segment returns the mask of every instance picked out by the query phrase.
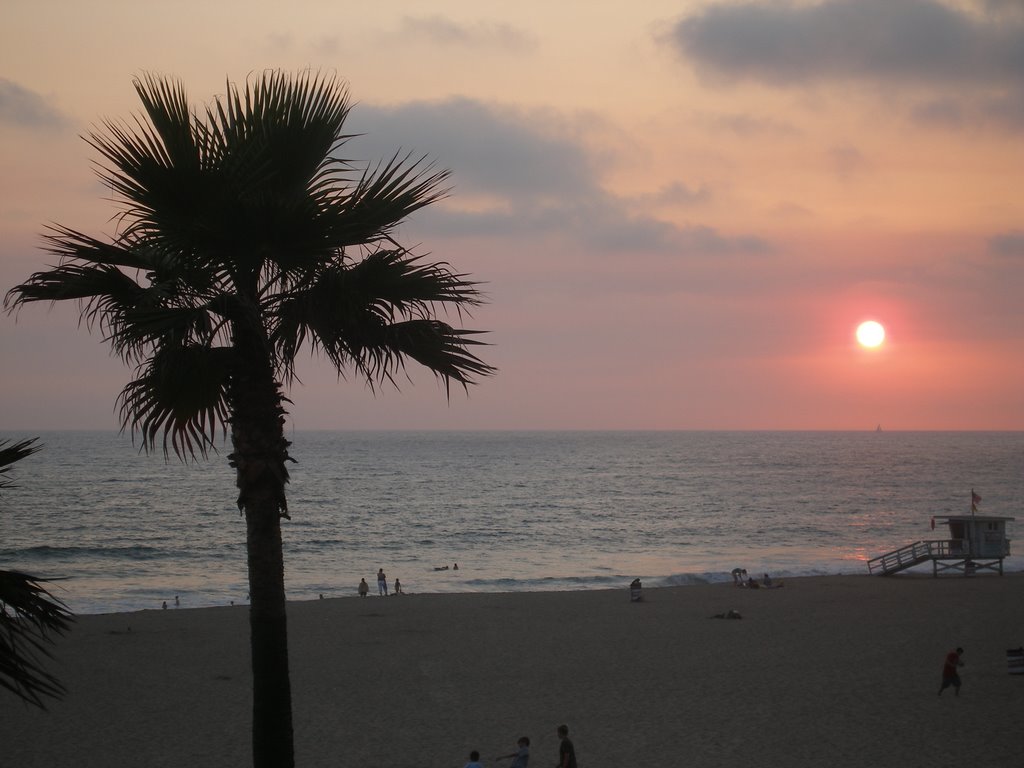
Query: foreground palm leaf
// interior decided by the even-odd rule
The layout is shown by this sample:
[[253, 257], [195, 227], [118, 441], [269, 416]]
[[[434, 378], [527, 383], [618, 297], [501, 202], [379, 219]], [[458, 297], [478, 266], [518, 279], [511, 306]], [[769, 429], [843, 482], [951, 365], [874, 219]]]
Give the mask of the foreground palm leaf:
[[123, 426], [141, 435], [148, 450], [158, 443], [181, 456], [206, 455], [220, 430], [230, 429], [239, 507], [246, 517], [254, 691], [253, 753], [255, 766], [293, 766], [291, 710], [280, 519], [287, 516], [288, 442], [284, 436], [286, 398], [281, 385], [293, 383], [295, 358], [304, 348], [324, 355], [340, 373], [353, 372], [375, 385], [389, 381], [412, 359], [444, 380], [465, 386], [494, 371], [473, 353], [477, 332], [453, 327], [435, 315], [437, 308], [451, 307], [458, 314], [481, 301], [475, 284], [441, 263], [425, 263], [392, 240], [393, 229], [407, 216], [442, 197], [448, 173], [400, 154], [359, 175], [336, 154], [348, 138], [343, 129], [349, 110], [348, 92], [336, 80], [308, 73], [293, 77], [270, 71], [241, 88], [228, 82], [226, 95], [197, 113], [191, 109], [181, 84], [150, 76], [134, 83], [146, 113], [132, 124], [107, 123], [87, 140], [103, 157], [100, 175], [123, 204], [117, 236], [109, 243], [69, 228], [55, 227], [46, 236], [49, 251], [60, 259], [57, 266], [35, 274], [7, 294], [6, 306], [12, 310], [32, 301], [80, 300], [82, 315], [137, 372], [119, 396]]
[[[71, 615], [65, 605], [42, 586], [42, 580], [20, 572], [0, 570], [0, 685], [26, 701], [45, 710], [44, 696], [60, 698], [66, 691], [58, 679], [42, 667], [42, 657], [50, 657], [48, 645], [55, 637], [68, 631]], [[6, 475], [13, 464], [40, 449], [33, 437], [10, 444], [6, 441], [0, 441], [0, 489], [8, 489], [14, 485]]]
[[65, 605], [42, 586], [42, 580], [20, 572], [0, 570], [0, 685], [30, 704], [46, 709], [42, 696], [61, 698], [66, 690], [58, 678], [42, 667], [43, 657], [51, 657], [48, 646], [56, 635], [64, 634], [69, 628], [71, 616]]

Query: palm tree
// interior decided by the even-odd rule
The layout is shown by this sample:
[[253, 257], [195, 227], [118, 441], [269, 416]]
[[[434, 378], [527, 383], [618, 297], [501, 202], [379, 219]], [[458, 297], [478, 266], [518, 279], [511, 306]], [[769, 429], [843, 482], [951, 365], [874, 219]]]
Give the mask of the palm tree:
[[108, 242], [59, 225], [46, 233], [47, 248], [60, 262], [8, 291], [5, 302], [9, 312], [34, 301], [80, 300], [81, 315], [136, 372], [119, 396], [122, 427], [140, 435], [148, 451], [160, 441], [183, 459], [209, 452], [219, 429], [230, 432], [239, 506], [246, 519], [253, 685], [253, 765], [286, 767], [294, 764], [281, 526], [288, 513], [285, 493], [290, 443], [284, 438], [286, 387], [295, 382], [295, 360], [303, 348], [326, 357], [341, 377], [352, 372], [374, 387], [393, 381], [411, 359], [433, 372], [448, 388], [452, 382], [465, 386], [495, 370], [472, 353], [478, 331], [456, 328], [436, 316], [437, 308], [451, 308], [458, 314], [482, 301], [476, 284], [443, 263], [428, 263], [393, 240], [394, 228], [409, 215], [444, 196], [448, 172], [400, 153], [361, 174], [336, 154], [349, 138], [343, 130], [350, 107], [347, 89], [334, 78], [306, 72], [294, 77], [268, 71], [240, 86], [228, 82], [226, 94], [194, 112], [179, 82], [149, 75], [134, 82], [145, 112], [132, 123], [106, 123], [86, 139], [106, 160], [97, 173], [123, 204], [115, 236]]
[[[43, 580], [18, 571], [0, 570], [0, 686], [12, 692], [24, 701], [45, 710], [43, 696], [59, 698], [65, 693], [65, 688], [57, 678], [43, 669], [40, 656], [50, 656], [47, 646], [56, 636], [67, 632], [72, 617], [63, 602], [51, 595], [42, 585]], [[0, 476], [5, 476], [13, 464], [39, 450], [36, 437], [11, 443], [6, 440], [0, 441]], [[0, 477], [0, 489], [13, 488], [13, 483], [6, 477]]]

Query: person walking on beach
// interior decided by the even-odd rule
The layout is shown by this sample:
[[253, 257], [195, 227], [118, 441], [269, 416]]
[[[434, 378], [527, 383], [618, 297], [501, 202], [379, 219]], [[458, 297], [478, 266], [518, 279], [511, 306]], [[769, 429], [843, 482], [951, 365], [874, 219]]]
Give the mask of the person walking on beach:
[[400, 581], [397, 577], [394, 582], [394, 586], [393, 593], [396, 595], [402, 594], [402, 589]]
[[568, 726], [563, 724], [558, 726], [557, 730], [557, 734], [560, 740], [559, 753], [559, 760], [555, 768], [577, 768], [575, 752], [573, 743], [568, 737]]
[[480, 759], [479, 752], [475, 750], [472, 750], [469, 756], [469, 760], [463, 768], [483, 768], [479, 760]]
[[953, 686], [955, 690], [955, 696], [958, 696], [961, 685], [961, 681], [958, 672], [958, 668], [964, 666], [961, 657], [964, 651], [962, 647], [957, 647], [955, 651], [952, 651], [947, 654], [944, 662], [942, 674], [942, 681], [938, 693], [939, 697], [948, 686]]
[[368, 593], [368, 585], [364, 578], [362, 578], [358, 587], [358, 593], [361, 598], [365, 598]]
[[377, 578], [379, 595], [384, 596], [388, 596], [388, 589], [387, 578], [382, 568], [378, 570]]
[[530, 741], [528, 737], [522, 735], [517, 742], [518, 751], [495, 758], [499, 760], [512, 758], [514, 760], [510, 764], [509, 768], [528, 768], [529, 754], [529, 747]]

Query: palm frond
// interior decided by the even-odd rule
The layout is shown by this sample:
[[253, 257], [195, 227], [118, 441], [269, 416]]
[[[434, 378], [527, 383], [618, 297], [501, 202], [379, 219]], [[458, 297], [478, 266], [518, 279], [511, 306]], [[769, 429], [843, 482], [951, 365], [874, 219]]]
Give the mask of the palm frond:
[[221, 167], [233, 173], [244, 170], [249, 174], [241, 188], [260, 194], [270, 193], [276, 198], [299, 193], [306, 195], [313, 179], [318, 177], [333, 148], [339, 142], [350, 107], [347, 89], [334, 79], [307, 71], [294, 78], [275, 71], [265, 72], [257, 81], [248, 81], [244, 90], [228, 82], [226, 97], [217, 100], [216, 108], [208, 109], [208, 124], [223, 152]]
[[166, 165], [178, 166], [195, 163], [199, 158], [193, 118], [184, 86], [179, 82], [147, 74], [140, 78], [136, 78], [134, 85], [153, 130], [152, 136], [159, 137], [159, 145], [154, 142], [150, 143], [152, 156], [163, 158]]
[[490, 375], [496, 370], [468, 351], [468, 347], [485, 344], [473, 338], [485, 332], [452, 328], [449, 324], [435, 319], [417, 319], [390, 325], [387, 329], [385, 346], [416, 361], [447, 382], [454, 381], [466, 386], [474, 381], [474, 377]]
[[159, 438], [165, 456], [172, 449], [179, 458], [205, 456], [214, 445], [218, 424], [224, 428], [228, 421], [227, 390], [233, 353], [230, 348], [194, 346], [163, 347], [138, 371], [135, 379], [126, 386], [119, 397], [122, 426], [140, 432], [145, 450], [154, 450]]
[[191, 216], [203, 203], [189, 192], [202, 189], [201, 127], [190, 113], [186, 94], [180, 83], [147, 75], [133, 83], [145, 110], [146, 120], [136, 117], [132, 124], [104, 122], [105, 133], [94, 132], [86, 139], [108, 162], [96, 168], [98, 175], [120, 198], [125, 207], [123, 235], [137, 239], [150, 235], [166, 236], [190, 229]]
[[370, 254], [349, 268], [349, 277], [355, 293], [374, 298], [378, 306], [391, 304], [397, 312], [427, 318], [436, 304], [451, 305], [459, 308], [479, 305], [482, 301], [477, 282], [468, 280], [465, 275], [453, 272], [445, 262], [427, 262], [425, 256], [417, 256], [404, 249], [381, 249]]
[[5, 309], [14, 309], [26, 303], [42, 301], [53, 302], [65, 300], [87, 300], [106, 295], [128, 295], [129, 302], [132, 294], [142, 290], [139, 284], [117, 268], [122, 266], [141, 270], [147, 265], [130, 252], [115, 245], [106, 243], [74, 231], [55, 227], [45, 238], [50, 252], [60, 257], [60, 266], [34, 273], [27, 281], [9, 290], [5, 298]]
[[[11, 444], [9, 440], [0, 440], [0, 476], [6, 475], [13, 464], [37, 452], [42, 447], [37, 442], [39, 438], [27, 438]], [[0, 477], [0, 490], [15, 487], [12, 481], [5, 477]]]
[[[392, 379], [390, 373], [403, 366], [402, 357], [406, 356], [424, 364], [440, 376], [465, 383], [473, 375], [486, 375], [494, 371], [471, 355], [462, 360], [458, 351], [464, 349], [463, 337], [473, 335], [472, 331], [456, 332], [445, 324], [440, 324], [452, 331], [442, 337], [421, 331], [425, 349], [415, 350], [412, 320], [428, 320], [437, 305], [452, 305], [459, 311], [480, 301], [476, 284], [449, 270], [444, 264], [428, 263], [402, 249], [375, 251], [353, 265], [337, 261], [320, 270], [311, 286], [269, 299], [276, 308], [276, 321], [272, 340], [286, 380], [291, 376], [289, 361], [294, 361], [303, 345], [308, 342], [313, 350], [322, 352], [340, 372], [350, 365], [364, 373], [370, 381]], [[451, 360], [437, 353], [434, 348], [439, 337], [450, 343]], [[392, 333], [389, 328], [401, 323], [408, 331]]]
[[326, 218], [332, 225], [329, 235], [331, 243], [337, 248], [378, 243], [389, 239], [395, 227], [414, 212], [447, 196], [451, 190], [443, 186], [450, 176], [448, 170], [439, 170], [424, 158], [410, 162], [410, 154], [402, 155], [396, 153], [390, 160], [365, 173], [353, 189], [343, 194], [335, 194], [320, 200]]
[[42, 696], [59, 698], [67, 691], [58, 678], [41, 667], [42, 657], [52, 658], [48, 645], [53, 641], [53, 635], [62, 635], [69, 629], [72, 615], [63, 602], [56, 598], [43, 587], [40, 579], [15, 571], [0, 570], [0, 685], [30, 704], [46, 709]]
[[[66, 690], [56, 677], [43, 669], [40, 657], [50, 657], [47, 645], [53, 641], [53, 635], [66, 632], [72, 617], [63, 602], [52, 596], [42, 585], [42, 580], [17, 571], [0, 570], [0, 686], [12, 692], [24, 701], [45, 709], [42, 696], [60, 697]], [[6, 475], [13, 464], [40, 450], [36, 437], [12, 442], [6, 440], [0, 441], [0, 475]], [[0, 489], [13, 488], [13, 483], [5, 477], [0, 482]]]

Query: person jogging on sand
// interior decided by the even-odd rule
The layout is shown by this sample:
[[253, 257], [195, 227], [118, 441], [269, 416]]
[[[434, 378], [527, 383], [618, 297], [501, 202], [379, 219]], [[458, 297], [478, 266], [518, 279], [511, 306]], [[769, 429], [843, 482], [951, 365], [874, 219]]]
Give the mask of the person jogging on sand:
[[948, 652], [944, 662], [942, 674], [942, 681], [938, 693], [939, 697], [948, 686], [953, 686], [955, 690], [955, 696], [958, 696], [961, 685], [961, 681], [958, 672], [958, 668], [964, 665], [961, 657], [964, 651], [962, 647], [957, 647], [955, 651]]

